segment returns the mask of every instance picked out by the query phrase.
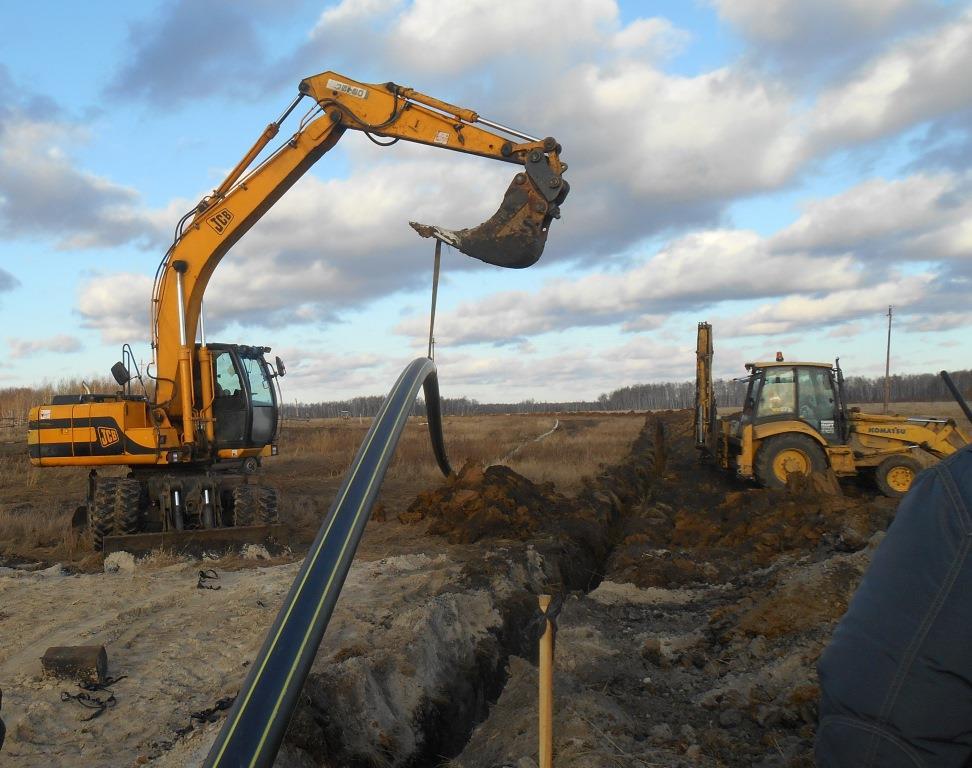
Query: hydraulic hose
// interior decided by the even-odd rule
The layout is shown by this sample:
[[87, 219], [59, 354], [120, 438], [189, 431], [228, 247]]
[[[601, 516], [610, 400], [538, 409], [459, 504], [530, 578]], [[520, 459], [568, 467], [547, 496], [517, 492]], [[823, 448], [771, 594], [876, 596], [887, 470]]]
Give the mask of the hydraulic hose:
[[430, 435], [437, 464], [446, 476], [451, 472], [444, 446], [436, 368], [430, 358], [418, 358], [407, 366], [383, 403], [348, 472], [326, 518], [278, 614], [222, 728], [203, 765], [209, 768], [251, 768], [272, 766], [343, 585], [389, 463], [421, 385], [424, 389]]
[[953, 397], [964, 413], [969, 421], [972, 422], [972, 411], [962, 395], [958, 388], [954, 383], [947, 371], [941, 370], [940, 375]]

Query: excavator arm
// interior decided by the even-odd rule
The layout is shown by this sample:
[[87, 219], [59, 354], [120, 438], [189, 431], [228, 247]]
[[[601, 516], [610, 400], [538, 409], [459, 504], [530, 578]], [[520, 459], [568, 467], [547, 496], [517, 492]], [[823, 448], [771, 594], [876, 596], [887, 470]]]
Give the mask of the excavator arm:
[[[302, 80], [298, 96], [278, 120], [270, 124], [223, 182], [180, 221], [175, 241], [158, 268], [152, 300], [152, 343], [155, 362], [157, 422], [179, 422], [183, 444], [194, 444], [196, 428], [204, 425], [211, 435], [212, 383], [205, 343], [199, 355], [201, 393], [193, 393], [194, 342], [206, 287], [221, 258], [319, 158], [334, 146], [348, 129], [392, 140], [400, 139], [503, 161], [521, 166], [495, 215], [478, 227], [454, 231], [431, 225], [411, 223], [422, 236], [436, 238], [479, 260], [505, 267], [522, 268], [534, 264], [542, 253], [551, 219], [559, 217], [559, 207], [570, 189], [562, 175], [567, 165], [560, 160], [561, 147], [554, 138], [539, 139], [483, 119], [476, 113], [392, 83], [367, 85], [330, 71]], [[316, 102], [295, 133], [256, 167], [250, 167], [278, 133], [282, 123], [305, 97]], [[193, 402], [202, 403], [194, 414]]]

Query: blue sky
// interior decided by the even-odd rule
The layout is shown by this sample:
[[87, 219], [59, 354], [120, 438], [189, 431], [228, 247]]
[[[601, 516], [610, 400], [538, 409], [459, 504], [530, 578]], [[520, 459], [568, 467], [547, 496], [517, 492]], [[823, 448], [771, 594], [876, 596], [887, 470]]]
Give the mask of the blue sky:
[[[491, 400], [590, 398], [630, 383], [691, 378], [697, 320], [714, 322], [718, 374], [738, 375], [744, 362], [782, 349], [790, 358], [841, 359], [847, 373], [883, 374], [886, 306], [896, 306], [892, 366], [897, 373], [966, 368], [972, 364], [969, 299], [972, 271], [972, 11], [969, 3], [932, 0], [692, 0], [628, 3], [605, 0], [525, 1], [346, 0], [342, 2], [180, 1], [165, 3], [8, 6], [0, 58], [0, 343], [0, 388], [107, 372], [125, 340], [147, 361], [149, 287], [180, 215], [215, 186], [292, 98], [302, 77], [329, 69], [369, 83], [394, 80], [536, 135], [554, 135], [563, 143], [572, 190], [538, 265], [522, 272], [487, 267], [450, 251], [445, 254], [436, 335], [442, 393]], [[510, 178], [509, 166], [412, 145], [378, 148], [351, 131], [223, 258], [206, 294], [209, 339], [269, 345], [287, 361], [286, 398], [306, 401], [384, 392], [406, 362], [424, 351], [431, 277], [431, 245], [407, 228], [409, 218], [455, 227], [472, 226], [493, 213]]]

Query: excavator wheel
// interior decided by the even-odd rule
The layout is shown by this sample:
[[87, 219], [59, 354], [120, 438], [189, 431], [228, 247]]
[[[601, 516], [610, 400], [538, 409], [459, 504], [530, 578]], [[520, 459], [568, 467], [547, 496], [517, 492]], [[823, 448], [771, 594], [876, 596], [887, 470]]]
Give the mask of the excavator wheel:
[[899, 498], [904, 496], [910, 488], [915, 478], [922, 468], [918, 461], [907, 455], [900, 454], [889, 456], [875, 469], [875, 480], [878, 487], [884, 495], [893, 498]]
[[259, 509], [255, 491], [257, 490], [254, 486], [246, 485], [241, 485], [233, 488], [233, 504], [234, 524], [236, 527], [256, 525], [257, 521]]
[[102, 551], [104, 544], [104, 537], [112, 535], [115, 531], [116, 490], [119, 479], [115, 478], [99, 478], [95, 490], [93, 499], [88, 508], [88, 524], [92, 539], [93, 546], [96, 551]]
[[818, 444], [807, 435], [790, 433], [778, 435], [767, 439], [762, 445], [756, 458], [755, 467], [757, 480], [765, 487], [778, 489], [786, 487], [788, 477], [793, 474], [809, 475], [813, 472], [823, 472], [827, 467], [826, 458]]
[[267, 487], [257, 488], [259, 522], [263, 524], [271, 525], [279, 522], [278, 504], [278, 497], [275, 489]]
[[142, 485], [136, 480], [125, 478], [116, 480], [115, 501], [113, 511], [113, 519], [114, 535], [125, 535], [138, 533], [140, 529], [140, 510], [142, 495]]

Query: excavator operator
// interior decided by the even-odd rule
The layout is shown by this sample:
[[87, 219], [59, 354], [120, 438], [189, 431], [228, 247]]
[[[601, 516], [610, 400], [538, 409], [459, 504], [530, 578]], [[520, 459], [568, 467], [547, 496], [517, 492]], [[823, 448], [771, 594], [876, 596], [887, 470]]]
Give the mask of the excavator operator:
[[972, 446], [967, 446], [921, 473], [900, 503], [897, 513], [818, 666], [822, 696], [815, 758], [819, 768], [965, 768], [972, 765], [972, 555]]

